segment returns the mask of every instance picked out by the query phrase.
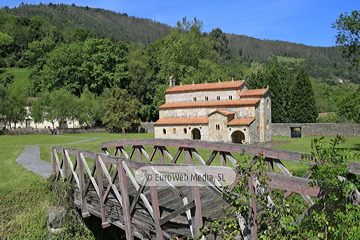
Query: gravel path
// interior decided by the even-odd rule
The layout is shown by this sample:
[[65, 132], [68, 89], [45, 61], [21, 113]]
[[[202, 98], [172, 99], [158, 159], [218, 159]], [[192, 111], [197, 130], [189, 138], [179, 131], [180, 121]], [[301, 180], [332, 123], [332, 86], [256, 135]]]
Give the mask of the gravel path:
[[[51, 163], [44, 161], [40, 159], [40, 147], [36, 145], [32, 145], [28, 146], [26, 145], [24, 150], [17, 159], [17, 162], [21, 165], [29, 170], [46, 178], [50, 176], [52, 173], [52, 168]], [[96, 140], [101, 138], [90, 138], [92, 139], [87, 139], [75, 142], [67, 143], [68, 144], [74, 144], [79, 143]]]
[[35, 146], [31, 145], [33, 146], [27, 146], [17, 159], [17, 162], [24, 167], [35, 173], [40, 175], [46, 178], [50, 176], [52, 172], [52, 170], [51, 163], [44, 161], [40, 159], [40, 148], [39, 146]]

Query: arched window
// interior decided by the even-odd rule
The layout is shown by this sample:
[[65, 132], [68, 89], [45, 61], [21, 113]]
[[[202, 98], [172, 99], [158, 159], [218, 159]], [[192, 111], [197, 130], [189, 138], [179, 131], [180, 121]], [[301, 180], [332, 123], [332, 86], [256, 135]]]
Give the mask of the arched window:
[[184, 134], [187, 134], [187, 129], [185, 127], [183, 131], [184, 131]]
[[166, 129], [163, 129], [163, 134], [166, 134]]
[[191, 133], [192, 133], [192, 139], [195, 139], [200, 140], [201, 138], [201, 133], [199, 129], [198, 128], [194, 128]]
[[176, 134], [176, 128], [173, 128], [173, 134]]
[[232, 96], [230, 94], [229, 99], [230, 100], [232, 100]]

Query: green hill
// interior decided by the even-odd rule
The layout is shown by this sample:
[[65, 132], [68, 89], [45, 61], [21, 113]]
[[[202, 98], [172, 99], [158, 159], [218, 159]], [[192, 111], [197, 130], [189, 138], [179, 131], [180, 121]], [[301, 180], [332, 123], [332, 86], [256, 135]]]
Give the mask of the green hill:
[[[3, 9], [13, 15], [30, 18], [37, 15], [46, 19], [50, 24], [62, 29], [66, 28], [71, 29], [83, 28], [91, 30], [96, 36], [115, 39], [144, 46], [164, 37], [168, 34], [171, 28], [170, 26], [148, 19], [129, 16], [125, 13], [117, 13], [112, 11], [96, 8], [83, 7], [72, 5], [50, 3], [49, 5], [42, 4], [36, 5], [21, 4], [19, 7], [12, 8], [4, 7]], [[347, 68], [351, 65], [347, 61], [341, 57], [341, 52], [335, 47], [315, 47], [277, 40], [262, 40], [242, 35], [230, 34], [226, 34], [229, 46], [235, 56], [244, 61], [249, 63], [254, 62], [265, 63], [270, 59], [277, 58], [283, 64], [296, 71], [301, 67], [305, 68], [311, 77], [334, 86], [337, 79], [344, 79], [356, 84], [360, 84], [360, 75], [359, 71], [351, 71]], [[301, 59], [301, 61], [292, 61], [295, 59]], [[284, 60], [289, 57], [293, 60]]]
[[37, 15], [43, 17], [52, 25], [62, 28], [67, 28], [71, 29], [82, 28], [89, 29], [98, 37], [112, 38], [124, 41], [128, 43], [133, 42], [144, 44], [148, 44], [167, 35], [171, 27], [167, 25], [148, 19], [140, 18], [129, 16], [125, 13], [118, 13], [111, 11], [98, 8], [81, 7], [73, 5], [57, 4], [50, 4], [48, 5], [41, 4], [39, 5], [34, 5], [22, 4], [18, 7], [10, 9], [3, 8], [9, 13], [18, 16], [31, 18]]

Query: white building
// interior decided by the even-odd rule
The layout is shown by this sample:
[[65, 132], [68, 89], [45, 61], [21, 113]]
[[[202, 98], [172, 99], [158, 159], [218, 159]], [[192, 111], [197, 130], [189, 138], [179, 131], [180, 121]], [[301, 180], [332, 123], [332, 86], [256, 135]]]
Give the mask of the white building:
[[166, 103], [159, 107], [159, 120], [154, 124], [155, 134], [155, 138], [190, 139], [198, 139], [210, 141], [216, 141], [251, 144], [255, 143], [271, 141], [271, 103], [269, 89], [260, 89], [250, 90], [248, 84], [243, 80], [224, 82], [184, 85], [175, 86], [175, 80], [172, 76], [170, 79], [170, 87], [165, 91]]

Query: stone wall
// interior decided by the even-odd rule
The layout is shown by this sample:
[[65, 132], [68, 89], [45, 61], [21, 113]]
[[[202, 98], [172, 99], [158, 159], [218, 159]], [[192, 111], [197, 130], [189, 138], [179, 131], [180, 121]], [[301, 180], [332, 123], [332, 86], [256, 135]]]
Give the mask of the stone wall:
[[272, 136], [284, 136], [291, 137], [291, 128], [301, 127], [301, 133], [302, 137], [309, 136], [334, 136], [338, 135], [352, 137], [360, 137], [360, 124], [346, 124], [324, 123], [272, 123]]
[[129, 129], [127, 129], [128, 132], [137, 133], [154, 133], [154, 123], [152, 122], [144, 122], [140, 123], [131, 123], [131, 125]]
[[[12, 129], [0, 130], [0, 135], [30, 135], [47, 134], [51, 134], [50, 130], [42, 128], [38, 129], [34, 128], [18, 128], [16, 129]], [[98, 133], [109, 132], [109, 130], [104, 128], [87, 129], [79, 128], [67, 128], [69, 129], [61, 130], [57, 129], [57, 134], [62, 134], [81, 133]]]

